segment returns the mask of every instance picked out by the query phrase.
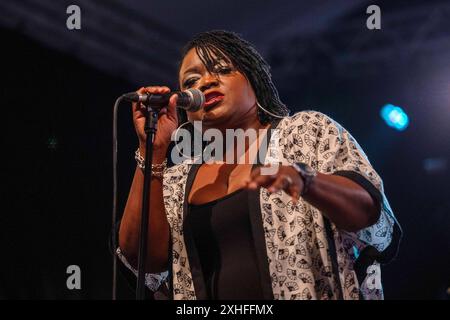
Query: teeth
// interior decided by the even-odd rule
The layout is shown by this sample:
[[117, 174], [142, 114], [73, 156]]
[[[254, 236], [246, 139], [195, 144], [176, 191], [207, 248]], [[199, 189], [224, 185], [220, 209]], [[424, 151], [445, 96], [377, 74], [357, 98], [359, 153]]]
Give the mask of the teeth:
[[215, 96], [213, 97], [208, 99], [207, 102], [208, 103], [210, 103], [216, 101], [220, 99], [220, 96]]
[[215, 96], [215, 97], [208, 99], [205, 103], [205, 108], [209, 109], [211, 107], [215, 105], [221, 101], [221, 98], [224, 96]]
[[207, 101], [215, 99], [223, 96], [224, 95], [217, 93], [215, 93], [208, 96], [207, 94]]

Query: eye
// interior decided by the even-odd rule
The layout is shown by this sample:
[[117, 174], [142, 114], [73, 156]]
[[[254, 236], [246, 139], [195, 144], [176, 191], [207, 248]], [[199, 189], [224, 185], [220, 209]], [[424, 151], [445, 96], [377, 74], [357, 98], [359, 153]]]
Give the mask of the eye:
[[188, 79], [183, 83], [183, 87], [188, 88], [192, 87], [195, 83], [197, 80], [197, 78], [196, 77], [192, 77]]
[[227, 74], [231, 73], [232, 69], [231, 67], [222, 66], [218, 66], [220, 67], [215, 68], [215, 72], [218, 73], [223, 74]]

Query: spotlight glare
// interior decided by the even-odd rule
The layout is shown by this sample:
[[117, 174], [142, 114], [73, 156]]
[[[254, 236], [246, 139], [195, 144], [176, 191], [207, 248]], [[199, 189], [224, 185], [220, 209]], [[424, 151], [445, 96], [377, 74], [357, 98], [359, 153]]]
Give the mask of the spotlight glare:
[[397, 106], [395, 106], [391, 104], [386, 104], [381, 110], [380, 114], [382, 118], [383, 118], [387, 125], [397, 130], [402, 131], [406, 129], [408, 127], [409, 123], [409, 119], [407, 115], [403, 110], [403, 109]]

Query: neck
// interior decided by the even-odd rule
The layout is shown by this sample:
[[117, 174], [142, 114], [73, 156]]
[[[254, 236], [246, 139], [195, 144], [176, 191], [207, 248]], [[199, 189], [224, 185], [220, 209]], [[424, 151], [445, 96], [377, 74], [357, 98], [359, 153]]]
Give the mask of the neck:
[[[247, 124], [249, 125], [237, 128], [241, 132], [234, 131], [235, 135], [228, 135], [224, 134], [223, 148], [224, 152], [224, 162], [225, 160], [228, 164], [232, 158], [232, 164], [252, 164], [257, 154], [270, 126], [270, 124], [264, 125], [257, 121]], [[241, 134], [243, 131], [244, 135]]]
[[[246, 114], [240, 116], [231, 123], [229, 122], [225, 125], [221, 125], [214, 127], [222, 133], [223, 141], [222, 149], [223, 151], [223, 161], [230, 163], [231, 160], [233, 164], [252, 163], [254, 159], [267, 132], [270, 127], [270, 124], [262, 124], [257, 115], [257, 109], [255, 104], [255, 107], [250, 109]], [[233, 134], [227, 137], [227, 130], [231, 130]], [[242, 137], [242, 132], [244, 133], [244, 137]]]

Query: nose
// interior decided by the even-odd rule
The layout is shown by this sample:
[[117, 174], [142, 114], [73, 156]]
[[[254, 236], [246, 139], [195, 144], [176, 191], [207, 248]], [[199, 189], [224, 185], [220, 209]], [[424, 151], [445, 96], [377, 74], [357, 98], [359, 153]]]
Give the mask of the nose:
[[218, 77], [214, 75], [208, 73], [205, 77], [204, 80], [199, 89], [203, 92], [212, 87], [217, 86], [218, 86], [219, 82]]

